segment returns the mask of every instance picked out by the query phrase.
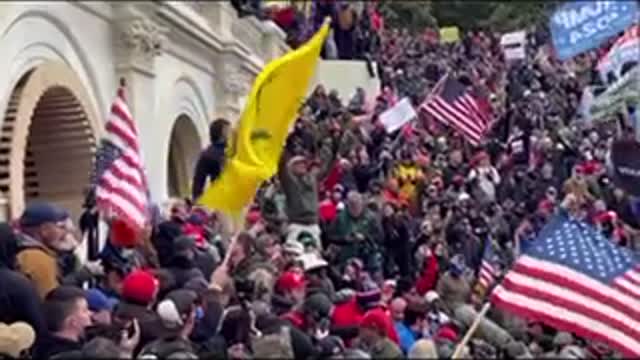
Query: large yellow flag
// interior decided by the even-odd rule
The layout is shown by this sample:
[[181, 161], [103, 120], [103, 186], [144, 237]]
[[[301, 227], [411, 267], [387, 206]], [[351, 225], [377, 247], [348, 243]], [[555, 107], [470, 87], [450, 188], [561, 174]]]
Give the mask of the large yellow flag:
[[233, 216], [238, 216], [251, 201], [261, 183], [267, 180], [277, 172], [280, 158], [291, 126], [303, 101], [315, 70], [323, 44], [329, 32], [329, 21], [304, 45], [269, 63], [256, 78], [238, 127], [232, 153], [219, 177], [208, 186], [199, 200], [200, 204], [211, 209], [219, 210]]

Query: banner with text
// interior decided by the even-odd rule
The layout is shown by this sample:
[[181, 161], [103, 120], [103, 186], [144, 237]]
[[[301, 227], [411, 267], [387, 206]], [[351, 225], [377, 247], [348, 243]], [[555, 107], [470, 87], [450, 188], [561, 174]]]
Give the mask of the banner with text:
[[607, 163], [607, 168], [609, 175], [617, 186], [635, 196], [640, 196], [640, 143], [634, 140], [617, 140], [612, 144]]
[[552, 35], [552, 39], [558, 58], [564, 60], [599, 46], [605, 41], [626, 29], [638, 19], [638, 5], [636, 1], [622, 0], [604, 0], [592, 1], [574, 0], [566, 3], [556, 10], [550, 20], [550, 27]]

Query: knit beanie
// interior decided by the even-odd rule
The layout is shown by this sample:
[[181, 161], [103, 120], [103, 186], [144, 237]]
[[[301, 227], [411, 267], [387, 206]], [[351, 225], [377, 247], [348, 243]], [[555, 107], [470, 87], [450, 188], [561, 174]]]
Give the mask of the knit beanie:
[[330, 317], [333, 306], [331, 301], [325, 294], [321, 293], [315, 293], [309, 296], [308, 296], [303, 305], [303, 311], [308, 314], [314, 315], [314, 314], [318, 317]]
[[126, 276], [123, 281], [122, 292], [122, 297], [125, 301], [146, 306], [150, 304], [154, 299], [159, 289], [159, 283], [155, 276], [148, 271], [140, 270], [135, 270]]
[[380, 305], [381, 297], [381, 292], [375, 283], [371, 282], [364, 282], [361, 291], [356, 294], [356, 300], [358, 304], [362, 309], [367, 310], [374, 308]]

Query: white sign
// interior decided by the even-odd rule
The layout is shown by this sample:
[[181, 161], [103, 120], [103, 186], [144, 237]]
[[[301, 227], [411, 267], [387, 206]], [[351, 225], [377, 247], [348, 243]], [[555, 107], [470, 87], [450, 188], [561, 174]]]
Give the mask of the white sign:
[[417, 116], [417, 115], [409, 99], [404, 97], [402, 100], [398, 102], [391, 108], [387, 110], [380, 115], [380, 120], [383, 125], [388, 133], [392, 133]]
[[517, 32], [507, 33], [501, 37], [501, 46], [506, 60], [517, 60], [524, 59], [526, 55], [526, 46], [527, 42], [526, 37], [526, 31], [519, 31]]

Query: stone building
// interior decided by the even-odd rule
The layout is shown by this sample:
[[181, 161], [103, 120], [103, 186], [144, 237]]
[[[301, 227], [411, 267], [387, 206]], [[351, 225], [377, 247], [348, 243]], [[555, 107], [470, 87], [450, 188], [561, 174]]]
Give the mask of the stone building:
[[214, 117], [223, 116], [235, 121], [241, 111], [245, 97], [255, 76], [266, 62], [287, 50], [282, 31], [270, 22], [262, 23], [253, 18], [238, 19], [230, 4], [222, 1], [202, 2], [35, 2], [3, 2], [0, 6], [0, 112], [3, 116], [0, 131], [0, 192], [4, 219], [19, 216], [26, 202], [36, 199], [52, 200], [79, 214], [96, 145], [104, 131], [104, 124], [120, 78], [127, 80], [129, 104], [137, 124], [148, 174], [150, 190], [154, 200], [163, 200], [172, 195], [188, 194], [191, 173], [197, 154], [207, 143], [207, 125]]

